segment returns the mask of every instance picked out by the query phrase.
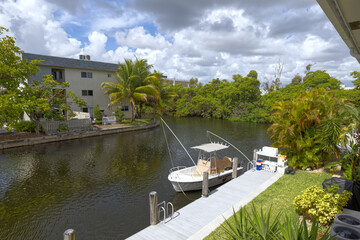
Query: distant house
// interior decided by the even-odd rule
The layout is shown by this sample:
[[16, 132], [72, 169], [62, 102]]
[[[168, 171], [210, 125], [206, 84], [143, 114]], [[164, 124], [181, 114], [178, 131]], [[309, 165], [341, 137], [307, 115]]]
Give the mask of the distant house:
[[[93, 116], [93, 109], [98, 103], [101, 110], [106, 116], [110, 116], [115, 109], [115, 106], [111, 107], [107, 107], [110, 101], [108, 95], [104, 94], [105, 90], [101, 89], [101, 82], [116, 82], [116, 73], [118, 65], [116, 64], [93, 61], [91, 61], [89, 55], [80, 55], [79, 59], [75, 59], [42, 55], [27, 53], [22, 54], [23, 59], [32, 60], [44, 60], [38, 64], [40, 69], [36, 76], [32, 76], [29, 80], [30, 84], [34, 80], [42, 80], [43, 75], [53, 75], [54, 80], [56, 80], [61, 83], [66, 81], [70, 83], [68, 90], [73, 92], [87, 102], [87, 106], [82, 108], [75, 106], [71, 106], [73, 111], [84, 112], [88, 112], [92, 118]], [[131, 109], [125, 99], [119, 106], [123, 111], [125, 118], [131, 118]]]
[[167, 79], [166, 79], [168, 83], [175, 86], [177, 84], [181, 84], [184, 88], [188, 88], [190, 86], [190, 82], [185, 80], [168, 79]]

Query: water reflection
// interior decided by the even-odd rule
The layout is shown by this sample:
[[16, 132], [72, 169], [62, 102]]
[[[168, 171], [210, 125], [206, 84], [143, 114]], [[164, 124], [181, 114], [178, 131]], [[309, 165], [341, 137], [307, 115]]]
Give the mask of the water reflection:
[[[148, 193], [154, 190], [158, 192], [160, 200], [172, 201], [178, 209], [200, 196], [200, 192], [189, 193], [187, 197], [182, 194], [176, 193], [167, 179], [168, 170], [174, 165], [190, 165], [191, 163], [180, 146], [172, 136], [168, 135], [172, 158], [174, 163], [170, 160], [162, 130], [158, 128], [152, 130], [104, 136], [36, 146], [4, 151], [0, 156], [0, 239], [60, 239], [64, 230], [68, 228], [74, 228], [78, 239], [122, 239], [147, 226], [149, 221], [148, 210]], [[253, 149], [270, 143], [266, 134], [266, 126], [257, 124], [243, 123], [235, 123], [227, 121], [200, 119], [174, 119], [168, 118], [167, 122], [189, 150], [191, 146], [207, 142], [206, 130], [210, 130], [223, 136], [234, 143], [250, 158]], [[191, 155], [196, 159], [196, 152], [190, 151]], [[231, 156], [237, 156], [237, 152], [232, 152]]]

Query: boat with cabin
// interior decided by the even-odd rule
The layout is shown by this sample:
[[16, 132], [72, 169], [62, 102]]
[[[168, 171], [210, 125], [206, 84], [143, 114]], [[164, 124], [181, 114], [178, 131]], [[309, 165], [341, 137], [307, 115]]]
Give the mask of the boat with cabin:
[[[206, 132], [211, 142], [192, 147], [190, 148], [199, 151], [198, 155], [197, 164], [193, 159], [182, 143], [164, 120], [160, 118], [171, 161], [173, 165], [168, 176], [168, 180], [172, 183], [173, 188], [178, 192], [201, 190], [202, 186], [204, 172], [208, 172], [208, 186], [213, 187], [231, 180], [233, 171], [233, 167], [236, 167], [237, 175], [238, 177], [243, 168], [242, 166], [242, 162], [235, 161], [235, 165], [233, 159], [223, 154], [229, 147], [231, 147], [240, 153], [248, 162], [248, 168], [254, 168], [254, 164], [236, 147], [228, 141], [221, 137], [209, 131]], [[165, 131], [164, 124], [180, 144], [190, 159], [193, 163], [193, 166], [189, 167], [183, 166], [179, 166], [175, 167], [172, 158], [171, 153]], [[212, 141], [210, 136], [216, 137], [224, 142], [216, 142]]]
[[[230, 180], [232, 176], [233, 168], [233, 159], [224, 155], [221, 159], [218, 153], [223, 151], [229, 148], [229, 145], [218, 143], [211, 142], [193, 147], [191, 148], [199, 151], [197, 163], [196, 165], [189, 167], [175, 167], [171, 169], [168, 178], [174, 188], [177, 192], [200, 190], [202, 189], [203, 175], [204, 172], [207, 172], [209, 181], [208, 180], [209, 187], [213, 187], [220, 184], [224, 183]], [[238, 176], [243, 167], [237, 166]]]

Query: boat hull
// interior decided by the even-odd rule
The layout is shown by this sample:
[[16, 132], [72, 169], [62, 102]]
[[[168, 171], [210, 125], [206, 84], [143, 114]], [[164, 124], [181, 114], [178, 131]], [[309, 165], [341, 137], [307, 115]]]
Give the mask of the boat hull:
[[[202, 184], [203, 180], [202, 177], [194, 179], [191, 181], [182, 181], [171, 179], [169, 175], [169, 179], [172, 184], [173, 187], [176, 192], [180, 192], [191, 191], [202, 190]], [[222, 184], [232, 179], [232, 170], [218, 174], [210, 175], [209, 178], [209, 188]], [[239, 175], [243, 168], [239, 167], [237, 170]]]

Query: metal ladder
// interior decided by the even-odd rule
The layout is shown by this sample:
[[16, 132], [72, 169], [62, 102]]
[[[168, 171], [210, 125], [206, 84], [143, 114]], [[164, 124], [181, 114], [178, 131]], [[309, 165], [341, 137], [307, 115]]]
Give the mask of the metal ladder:
[[158, 209], [158, 216], [159, 222], [164, 223], [166, 223], [170, 221], [174, 218], [174, 207], [172, 203], [170, 202], [162, 201], [157, 205]]

